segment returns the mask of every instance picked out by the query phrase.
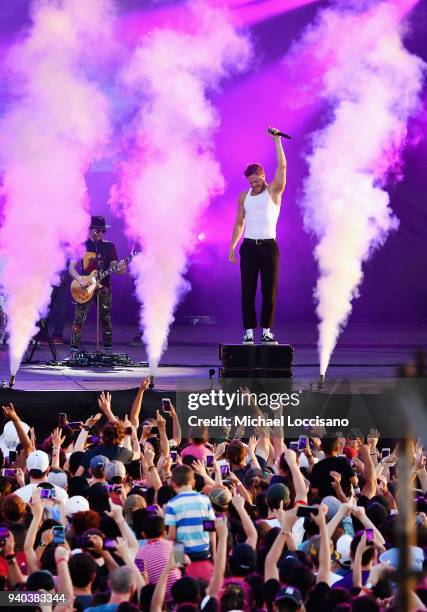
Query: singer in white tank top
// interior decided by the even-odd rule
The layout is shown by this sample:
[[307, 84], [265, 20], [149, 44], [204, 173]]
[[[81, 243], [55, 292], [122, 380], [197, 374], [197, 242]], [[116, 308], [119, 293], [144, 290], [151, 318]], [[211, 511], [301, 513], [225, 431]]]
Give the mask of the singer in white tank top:
[[248, 165], [244, 173], [251, 188], [239, 195], [237, 216], [233, 231], [229, 255], [230, 263], [237, 264], [235, 249], [240, 239], [244, 234], [244, 239], [239, 249], [241, 274], [243, 326], [245, 330], [243, 343], [253, 343], [254, 339], [253, 331], [257, 326], [255, 302], [259, 276], [261, 280], [262, 304], [260, 323], [263, 329], [261, 342], [267, 344], [277, 343], [271, 331], [273, 325], [278, 284], [279, 252], [276, 241], [276, 228], [281, 206], [281, 199], [286, 183], [286, 160], [280, 136], [273, 135], [277, 159], [277, 166], [273, 182], [267, 185], [264, 169], [260, 164], [255, 163]]

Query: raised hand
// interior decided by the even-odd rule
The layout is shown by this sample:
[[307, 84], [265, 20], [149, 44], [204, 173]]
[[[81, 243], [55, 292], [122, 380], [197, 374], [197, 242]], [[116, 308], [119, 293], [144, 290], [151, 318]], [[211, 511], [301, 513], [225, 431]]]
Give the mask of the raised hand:
[[150, 377], [148, 376], [142, 380], [142, 381], [140, 385], [140, 389], [141, 391], [145, 391], [148, 387], [149, 388], [150, 381]]
[[115, 552], [123, 559], [124, 559], [128, 558], [129, 554], [129, 547], [126, 539], [122, 537], [118, 537], [115, 541]]
[[256, 437], [257, 436], [251, 436], [249, 439], [247, 447], [248, 453], [249, 455], [253, 456], [255, 453], [256, 446], [258, 441]]
[[14, 536], [12, 532], [13, 531], [9, 531], [8, 535], [6, 538], [4, 548], [4, 556], [11, 555], [15, 554], [15, 543]]
[[70, 549], [65, 546], [58, 546], [55, 549], [54, 557], [55, 555], [55, 561], [58, 565], [59, 562], [63, 560], [67, 562], [69, 561], [70, 555]]
[[158, 410], [156, 412], [156, 423], [159, 430], [161, 429], [165, 429], [166, 425], [166, 419], [162, 416]]
[[369, 447], [373, 450], [375, 450], [380, 437], [380, 433], [377, 429], [373, 428], [369, 431], [367, 438], [367, 443]]
[[366, 516], [365, 509], [363, 506], [358, 506], [356, 505], [352, 507], [352, 514], [358, 519], [362, 522], [364, 517]]
[[318, 506], [319, 510], [317, 514], [312, 514], [310, 515], [313, 522], [317, 524], [320, 527], [324, 522], [326, 525], [326, 514], [328, 510], [328, 508], [325, 504], [321, 504]]
[[26, 486], [25, 485], [25, 479], [23, 470], [20, 468], [16, 468], [15, 475], [15, 477], [20, 487]]
[[143, 456], [145, 461], [148, 466], [154, 465], [154, 462], [155, 452], [151, 444], [147, 443], [145, 443]]
[[218, 538], [226, 538], [228, 534], [228, 526], [227, 521], [225, 517], [220, 517], [215, 520], [215, 527]]
[[4, 416], [12, 421], [16, 421], [18, 420], [18, 416], [15, 409], [13, 404], [11, 403], [7, 406], [2, 406], [2, 411], [3, 409]]
[[44, 547], [52, 543], [53, 539], [53, 528], [46, 530], [42, 532], [41, 537], [41, 543], [42, 543]]
[[29, 504], [32, 512], [33, 518], [40, 521], [42, 517], [44, 507], [41, 500], [40, 493], [40, 489], [36, 487], [33, 491], [31, 499]]
[[111, 410], [111, 393], [102, 391], [98, 399], [98, 404], [103, 413], [112, 411]]
[[203, 462], [199, 460], [197, 460], [192, 462], [191, 466], [195, 473], [197, 473], [203, 476], [207, 476], [206, 468]]
[[125, 429], [133, 427], [132, 426], [132, 424], [129, 419], [127, 414], [126, 414], [124, 419], [123, 420], [123, 425]]
[[342, 477], [340, 473], [335, 471], [331, 471], [330, 474], [331, 478], [332, 476], [332, 481], [331, 486], [334, 488], [340, 486], [341, 480]]
[[65, 435], [63, 438], [62, 435], [62, 429], [58, 428], [55, 428], [52, 433], [51, 435], [51, 439], [52, 445], [54, 448], [61, 448], [62, 445], [65, 440]]
[[88, 427], [89, 429], [94, 427], [96, 424], [101, 418], [101, 413], [98, 413], [93, 416], [91, 416], [87, 419], [85, 423], [84, 422], [85, 427]]
[[122, 519], [123, 521], [123, 510], [121, 506], [115, 504], [109, 499], [110, 508], [110, 512], [106, 512], [106, 514], [112, 518], [117, 523], [119, 523]]
[[239, 493], [235, 492], [233, 495], [231, 502], [234, 507], [235, 507], [237, 511], [245, 509], [244, 508], [245, 504], [245, 500]]
[[34, 450], [36, 449], [36, 436], [34, 427], [30, 427], [29, 434], [30, 439], [33, 451]]

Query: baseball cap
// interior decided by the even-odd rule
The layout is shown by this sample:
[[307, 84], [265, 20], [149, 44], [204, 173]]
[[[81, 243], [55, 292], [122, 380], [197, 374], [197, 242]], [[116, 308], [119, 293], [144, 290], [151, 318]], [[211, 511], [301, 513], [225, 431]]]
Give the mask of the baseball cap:
[[[413, 546], [410, 546], [410, 550], [411, 566], [412, 571], [421, 572], [423, 569], [424, 556], [424, 552], [422, 548]], [[379, 556], [379, 562], [389, 562], [392, 567], [397, 569], [399, 561], [399, 548], [391, 548]]]
[[112, 460], [114, 461], [109, 462], [105, 469], [105, 477], [107, 481], [120, 482], [125, 479], [126, 475], [126, 469], [123, 463], [117, 460]]
[[57, 469], [53, 469], [48, 473], [47, 481], [53, 485], [57, 486], [64, 489], [68, 486], [68, 480], [66, 472], [62, 470]]
[[351, 566], [350, 548], [351, 546], [352, 538], [349, 534], [344, 534], [337, 540], [336, 545], [336, 551], [339, 555], [338, 562], [342, 565], [347, 566]]
[[209, 493], [209, 498], [212, 504], [217, 507], [221, 509], [226, 510], [228, 506], [232, 499], [232, 493], [227, 487], [223, 486], [214, 486]]
[[388, 515], [387, 509], [378, 501], [369, 504], [366, 510], [366, 515], [374, 524], [379, 529], [387, 519]]
[[[13, 421], [9, 421], [4, 425], [3, 434], [3, 438], [8, 448], [12, 448], [17, 446], [19, 442], [19, 438]], [[21, 426], [25, 429], [24, 430], [27, 434], [30, 428], [28, 424], [21, 422]]]
[[289, 501], [290, 495], [289, 489], [286, 485], [279, 483], [275, 483], [268, 488], [267, 495], [267, 500], [268, 506], [272, 509], [278, 509], [282, 500], [285, 503]]
[[26, 466], [29, 471], [34, 470], [38, 470], [43, 473], [47, 471], [50, 463], [48, 455], [43, 451], [37, 450], [30, 453], [27, 458]]
[[279, 570], [280, 578], [282, 582], [286, 582], [286, 578], [289, 572], [295, 568], [304, 566], [303, 564], [295, 553], [291, 552], [287, 552], [280, 560], [278, 566]]
[[286, 585], [281, 587], [277, 593], [275, 597], [275, 602], [287, 600], [291, 601], [298, 606], [302, 605], [303, 601], [301, 593], [297, 588], [293, 586]]
[[130, 494], [125, 498], [123, 505], [123, 511], [124, 515], [129, 517], [129, 515], [136, 511], [140, 509], [144, 509], [148, 506], [145, 500], [141, 495], [135, 494]]
[[110, 462], [110, 461], [106, 456], [102, 455], [96, 455], [91, 459], [90, 463], [89, 468], [91, 472], [99, 470], [103, 468], [104, 469]]
[[70, 517], [77, 512], [88, 511], [90, 508], [88, 500], [81, 496], [77, 495], [68, 499], [65, 506], [66, 514], [69, 518]]
[[234, 575], [247, 575], [256, 571], [257, 557], [255, 550], [250, 545], [243, 543], [234, 546], [229, 559], [230, 567]]
[[330, 495], [326, 496], [322, 499], [322, 504], [326, 505], [328, 509], [327, 511], [326, 518], [329, 520], [333, 518], [338, 511], [340, 507], [341, 503], [340, 502], [335, 496]]

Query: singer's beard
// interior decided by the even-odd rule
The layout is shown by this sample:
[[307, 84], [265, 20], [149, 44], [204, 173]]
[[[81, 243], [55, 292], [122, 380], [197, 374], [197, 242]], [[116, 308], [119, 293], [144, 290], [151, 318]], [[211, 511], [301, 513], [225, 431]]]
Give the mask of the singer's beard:
[[261, 193], [266, 189], [267, 185], [268, 184], [264, 183], [260, 186], [252, 189], [254, 193], [255, 194], [257, 195]]

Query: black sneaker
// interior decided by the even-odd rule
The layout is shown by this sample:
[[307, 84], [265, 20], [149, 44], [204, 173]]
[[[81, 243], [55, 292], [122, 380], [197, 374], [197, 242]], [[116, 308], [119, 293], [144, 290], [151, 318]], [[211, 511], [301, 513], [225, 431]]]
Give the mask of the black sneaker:
[[245, 332], [244, 338], [243, 339], [242, 344], [254, 344], [254, 338], [253, 333], [251, 333]]
[[269, 332], [262, 334], [261, 343], [264, 344], [271, 344], [269, 345], [275, 344], [273, 345], [278, 344], [277, 340], [275, 340], [274, 335], [273, 333]]

